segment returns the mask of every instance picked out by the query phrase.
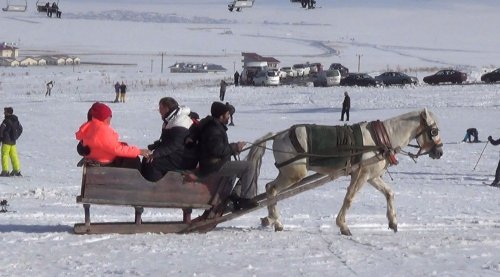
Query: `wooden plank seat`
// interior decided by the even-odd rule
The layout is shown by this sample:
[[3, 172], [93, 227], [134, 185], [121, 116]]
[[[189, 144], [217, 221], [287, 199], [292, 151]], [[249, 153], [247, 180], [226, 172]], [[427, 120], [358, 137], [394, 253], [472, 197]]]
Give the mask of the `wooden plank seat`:
[[[169, 172], [160, 180], [156, 182], [151, 182], [145, 179], [138, 170], [133, 169], [84, 165], [82, 181], [81, 193], [76, 199], [77, 203], [82, 203], [85, 211], [85, 223], [79, 223], [74, 225], [74, 232], [78, 234], [111, 233], [135, 233], [146, 232], [169, 233], [181, 233], [189, 228], [192, 223], [191, 216], [192, 209], [204, 209], [205, 213], [194, 221], [206, 220], [222, 215], [228, 197], [232, 189], [234, 178], [218, 176], [216, 174], [201, 178], [194, 178], [194, 174], [182, 174], [178, 172]], [[133, 222], [90, 223], [90, 204], [128, 206], [135, 207], [135, 218]], [[182, 221], [152, 222], [143, 222], [141, 216], [144, 208], [179, 208], [183, 210], [183, 216]], [[207, 231], [216, 227], [214, 226], [197, 231]]]

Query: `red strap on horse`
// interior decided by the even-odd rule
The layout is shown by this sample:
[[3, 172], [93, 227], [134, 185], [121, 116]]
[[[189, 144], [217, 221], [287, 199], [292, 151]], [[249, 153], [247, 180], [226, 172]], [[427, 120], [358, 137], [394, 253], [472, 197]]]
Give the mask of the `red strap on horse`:
[[383, 146], [386, 148], [384, 153], [388, 160], [391, 165], [397, 165], [398, 163], [395, 153], [393, 149], [386, 129], [383, 123], [379, 120], [375, 121], [370, 122], [372, 128], [374, 140], [377, 146], [378, 145]]

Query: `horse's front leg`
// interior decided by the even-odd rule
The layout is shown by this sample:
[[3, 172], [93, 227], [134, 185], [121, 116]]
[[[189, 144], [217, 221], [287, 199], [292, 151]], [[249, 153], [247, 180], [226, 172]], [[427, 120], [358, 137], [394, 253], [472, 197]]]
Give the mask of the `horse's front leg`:
[[386, 214], [389, 224], [389, 228], [393, 230], [395, 232], [397, 232], [397, 224], [396, 213], [394, 207], [394, 194], [390, 187], [385, 183], [381, 177], [376, 177], [367, 181], [374, 187], [374, 188], [383, 193], [386, 198], [387, 204], [387, 210]]
[[366, 174], [360, 172], [360, 170], [351, 175], [351, 181], [346, 193], [342, 206], [337, 216], [336, 220], [336, 224], [340, 229], [341, 234], [345, 235], [350, 236], [352, 235], [346, 223], [345, 218], [348, 209], [350, 208], [355, 195], [359, 191], [366, 180]]

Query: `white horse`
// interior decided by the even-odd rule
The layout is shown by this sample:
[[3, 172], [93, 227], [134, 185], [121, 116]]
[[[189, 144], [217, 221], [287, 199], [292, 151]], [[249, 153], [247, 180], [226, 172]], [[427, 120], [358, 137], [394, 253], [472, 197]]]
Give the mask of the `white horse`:
[[[336, 223], [343, 235], [352, 235], [345, 221], [346, 212], [350, 207], [354, 197], [366, 181], [385, 195], [387, 202], [387, 216], [389, 224], [389, 228], [397, 232], [397, 225], [396, 214], [393, 202], [394, 198], [394, 193], [382, 177], [389, 165], [396, 164], [395, 154], [399, 153], [408, 155], [413, 158], [427, 154], [434, 159], [439, 159], [443, 153], [441, 140], [439, 136], [437, 122], [433, 114], [426, 109], [418, 111], [410, 112], [381, 122], [377, 121], [360, 123], [363, 145], [356, 150], [361, 158], [361, 162], [349, 162], [341, 168], [334, 168], [326, 166], [310, 166], [310, 160], [313, 155], [308, 152], [307, 131], [305, 125], [299, 125], [275, 134], [271, 133], [257, 140], [253, 145], [246, 159], [257, 163], [256, 178], [258, 176], [267, 141], [273, 140], [273, 153], [279, 173], [276, 179], [266, 185], [266, 192], [268, 199], [272, 199], [280, 192], [299, 182], [307, 176], [309, 170], [324, 175], [328, 175], [333, 179], [343, 175], [351, 175], [351, 180], [341, 208], [336, 219]], [[274, 225], [275, 231], [283, 230], [283, 225], [280, 221], [276, 203], [268, 204], [268, 216], [262, 219], [262, 226]], [[419, 150], [417, 154], [413, 154], [403, 151], [402, 148], [407, 146], [413, 138], [417, 142]]]

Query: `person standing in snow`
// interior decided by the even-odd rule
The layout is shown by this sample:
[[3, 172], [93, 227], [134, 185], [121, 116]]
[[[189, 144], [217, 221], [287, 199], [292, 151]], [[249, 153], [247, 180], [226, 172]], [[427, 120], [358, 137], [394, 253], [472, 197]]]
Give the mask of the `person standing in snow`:
[[223, 80], [221, 80], [220, 85], [220, 101], [224, 101], [224, 99], [226, 91], [227, 83]]
[[350, 98], [347, 91], [344, 94], [345, 96], [342, 104], [341, 119], [339, 120], [343, 121], [344, 119], [344, 113], [346, 116], [346, 121], [349, 121], [349, 117], [350, 103]]
[[119, 101], [120, 102], [125, 103], [126, 93], [127, 87], [123, 81], [122, 82], [120, 86]]
[[233, 116], [235, 112], [235, 107], [228, 102], [226, 102], [226, 104], [228, 108], [230, 116], [230, 123], [227, 125], [231, 126], [234, 126], [233, 117]]
[[[500, 161], [499, 161], [496, 169], [495, 178], [493, 182], [489, 185], [495, 187], [499, 187], [500, 189]], [[500, 138], [496, 140], [493, 140], [492, 136], [488, 136], [488, 140], [491, 144], [495, 146], [500, 144]]]
[[[16, 142], [22, 133], [23, 129], [19, 121], [17, 116], [13, 114], [13, 107], [4, 107], [4, 114], [5, 118], [0, 126], [0, 140], [2, 144], [1, 149], [1, 156], [2, 170], [0, 176], [4, 177], [13, 176], [21, 176], [20, 165], [16, 146]], [[11, 162], [13, 170], [9, 174], [9, 157]]]
[[185, 106], [179, 106], [178, 102], [173, 98], [169, 97], [165, 97], [159, 100], [159, 112], [163, 122], [161, 135], [159, 139], [152, 144], [148, 145], [148, 149], [154, 152], [146, 159], [143, 159], [142, 168], [142, 174], [147, 180], [155, 182], [161, 179], [168, 171], [183, 170], [188, 170], [195, 169], [198, 163], [196, 149], [187, 147], [184, 142], [185, 138], [189, 135], [189, 129], [193, 123], [193, 119], [189, 116], [191, 112], [189, 108]]
[[116, 103], [119, 102], [120, 90], [120, 83], [117, 81], [114, 86], [115, 92], [115, 100], [112, 102]]
[[237, 70], [234, 74], [234, 82], [235, 86], [239, 86], [239, 81], [240, 75], [238, 71]]
[[49, 96], [51, 95], [51, 91], [53, 87], [53, 81], [51, 81], [47, 83], [46, 86], [46, 90], [47, 88], [45, 96]]

